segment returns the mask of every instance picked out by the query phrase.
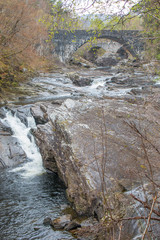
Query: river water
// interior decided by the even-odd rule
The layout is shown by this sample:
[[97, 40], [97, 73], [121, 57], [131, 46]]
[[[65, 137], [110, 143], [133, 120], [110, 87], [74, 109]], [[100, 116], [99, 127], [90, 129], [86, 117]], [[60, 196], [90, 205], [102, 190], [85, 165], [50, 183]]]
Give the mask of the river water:
[[0, 173], [0, 237], [1, 240], [25, 240], [42, 239], [47, 240], [70, 239], [74, 239], [68, 232], [53, 231], [50, 226], [47, 227], [43, 225], [44, 218], [49, 216], [53, 219], [59, 216], [62, 212], [63, 205], [67, 203], [67, 200], [65, 194], [65, 190], [62, 184], [57, 177], [52, 174], [48, 174], [44, 173], [36, 176], [27, 178], [23, 178], [19, 173], [15, 172], [10, 172], [6, 170], [1, 170]]
[[[0, 170], [0, 240], [26, 240], [41, 239], [46, 240], [75, 239], [70, 233], [63, 231], [55, 231], [49, 226], [44, 226], [43, 221], [46, 217], [50, 217], [53, 219], [61, 215], [64, 208], [68, 204], [65, 193], [65, 188], [56, 175], [46, 173], [42, 166], [42, 159], [30, 130], [31, 129], [36, 127], [34, 120], [30, 114], [27, 118], [27, 124], [22, 123], [18, 117], [7, 110], [6, 114], [6, 118], [1, 121], [8, 125], [12, 129], [13, 137], [17, 139], [22, 148], [26, 154], [26, 162], [17, 167]], [[149, 86], [146, 82], [146, 77], [144, 73], [140, 72], [136, 72], [132, 78], [136, 79], [139, 78], [139, 84], [136, 83], [132, 84], [128, 81], [129, 75], [122, 73], [112, 73], [94, 74], [84, 72], [83, 77], [88, 74], [93, 78], [92, 86], [80, 87], [75, 86], [69, 78], [63, 74], [43, 74], [39, 77], [32, 80], [28, 86], [32, 89], [36, 89], [37, 94], [28, 96], [15, 103], [24, 105], [40, 101], [47, 101], [61, 98], [88, 96], [92, 97], [115, 96], [127, 95], [133, 87], [140, 89], [144, 86]], [[113, 76], [117, 78], [112, 79]], [[129, 84], [123, 84], [128, 82]]]
[[25, 240], [42, 239], [46, 240], [69, 239], [74, 239], [69, 233], [60, 231], [55, 231], [49, 226], [47, 227], [43, 225], [43, 220], [47, 217], [55, 218], [62, 214], [62, 211], [68, 203], [65, 194], [65, 188], [56, 175], [46, 173], [42, 166], [42, 159], [30, 130], [32, 128], [36, 127], [33, 117], [27, 117], [27, 126], [21, 122], [19, 118], [14, 115], [10, 112], [6, 112], [6, 118], [0, 121], [9, 125], [13, 132], [13, 137], [16, 137], [26, 155], [27, 162], [17, 167], [0, 171], [0, 240]]

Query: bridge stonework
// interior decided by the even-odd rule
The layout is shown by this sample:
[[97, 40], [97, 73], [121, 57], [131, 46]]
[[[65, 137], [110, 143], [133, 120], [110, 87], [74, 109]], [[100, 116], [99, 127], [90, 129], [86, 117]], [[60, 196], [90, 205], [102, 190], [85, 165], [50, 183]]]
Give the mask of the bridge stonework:
[[61, 62], [66, 62], [70, 60], [74, 52], [79, 48], [86, 43], [91, 39], [95, 37], [101, 39], [109, 39], [117, 42], [123, 45], [124, 48], [131, 53], [132, 56], [138, 58], [140, 57], [142, 52], [144, 49], [144, 41], [143, 43], [141, 32], [136, 30], [118, 30], [120, 31], [114, 30], [112, 31], [108, 30], [96, 31], [98, 32], [92, 31], [80, 30], [70, 31], [64, 30], [60, 30], [56, 32], [55, 31], [52, 41], [55, 46], [55, 50], [56, 54], [60, 57]]

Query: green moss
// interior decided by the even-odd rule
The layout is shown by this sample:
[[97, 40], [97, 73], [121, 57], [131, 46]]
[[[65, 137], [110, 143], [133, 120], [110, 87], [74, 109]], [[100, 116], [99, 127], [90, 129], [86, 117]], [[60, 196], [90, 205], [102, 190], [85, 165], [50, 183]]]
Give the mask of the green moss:
[[157, 60], [160, 60], [160, 54], [157, 54], [156, 57]]

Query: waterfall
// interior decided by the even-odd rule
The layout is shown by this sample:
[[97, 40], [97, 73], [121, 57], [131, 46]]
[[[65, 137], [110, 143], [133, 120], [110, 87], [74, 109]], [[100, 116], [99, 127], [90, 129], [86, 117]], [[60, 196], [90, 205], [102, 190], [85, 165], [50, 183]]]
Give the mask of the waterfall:
[[37, 147], [33, 136], [30, 131], [31, 128], [36, 128], [36, 125], [33, 117], [31, 116], [27, 117], [27, 126], [21, 122], [21, 120], [15, 115], [17, 114], [12, 114], [11, 111], [7, 111], [6, 114], [6, 118], [0, 121], [4, 122], [2, 123], [7, 123], [11, 128], [13, 132], [13, 137], [15, 137], [24, 151], [26, 155], [28, 162], [23, 164], [23, 165], [12, 170], [10, 171], [20, 171], [20, 174], [24, 177], [34, 177], [35, 175], [42, 174], [44, 171], [42, 164], [42, 158], [38, 148]]

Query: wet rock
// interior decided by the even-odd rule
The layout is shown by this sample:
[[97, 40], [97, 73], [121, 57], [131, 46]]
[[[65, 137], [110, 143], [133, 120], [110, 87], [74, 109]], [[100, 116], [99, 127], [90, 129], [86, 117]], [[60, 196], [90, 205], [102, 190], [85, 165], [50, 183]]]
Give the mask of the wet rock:
[[82, 77], [78, 80], [80, 81], [73, 81], [73, 82], [75, 85], [83, 87], [84, 86], [90, 86], [92, 84], [93, 80], [93, 79]]
[[11, 136], [10, 133], [7, 135], [0, 135], [0, 153], [1, 151], [0, 159], [1, 165], [0, 167], [11, 167], [23, 162], [26, 160], [26, 156], [24, 152], [20, 146], [16, 139]]
[[82, 57], [78, 57], [79, 60], [78, 61], [72, 58], [69, 63], [72, 64], [76, 65], [80, 67], [87, 68], [89, 68], [94, 65], [90, 62], [92, 61], [89, 61]]
[[40, 106], [40, 110], [41, 109], [43, 113], [47, 113], [47, 109], [45, 105], [41, 104]]
[[0, 117], [1, 119], [5, 118], [5, 112], [3, 108], [0, 108]]
[[118, 81], [119, 81], [117, 77], [112, 77], [111, 80], [111, 82], [116, 83]]
[[61, 104], [65, 101], [63, 100], [55, 100], [51, 102], [53, 105], [63, 105]]
[[96, 64], [99, 66], [115, 66], [118, 62], [118, 60], [113, 57], [103, 58], [103, 57], [96, 60]]
[[7, 123], [4, 123], [0, 122], [0, 135], [7, 136], [11, 136], [12, 135], [12, 131], [10, 127], [9, 127]]
[[44, 219], [43, 223], [45, 226], [49, 226], [50, 225], [52, 220], [50, 219], [52, 218], [48, 217]]
[[[0, 167], [11, 167], [23, 162], [26, 160], [26, 155], [18, 142], [16, 138], [12, 137], [13, 132], [9, 125], [5, 122], [2, 123], [0, 120]], [[13, 114], [17, 111], [14, 109], [12, 110]], [[18, 114], [20, 114], [22, 113], [20, 109], [19, 110]], [[25, 108], [23, 107], [24, 109], [24, 114], [25, 112]], [[23, 120], [25, 117], [25, 113], [24, 115], [24, 116]], [[2, 112], [3, 114], [3, 109]], [[4, 115], [3, 116], [4, 118]]]
[[35, 232], [36, 231], [40, 230], [40, 228], [38, 227], [34, 227]]
[[21, 100], [25, 100], [27, 98], [25, 96], [21, 96], [17, 99]]
[[67, 231], [68, 231], [79, 228], [81, 227], [81, 223], [80, 225], [77, 221], [73, 220], [73, 221], [66, 225], [64, 229]]
[[59, 94], [58, 93], [58, 92], [54, 90], [50, 90], [51, 93], [55, 95]]
[[0, 158], [0, 168], [6, 168], [7, 167], [4, 161], [2, 161], [4, 160]]
[[[11, 167], [23, 162], [26, 160], [26, 156], [20, 145], [17, 141], [16, 138], [13, 138], [12, 135], [13, 134], [11, 129], [6, 122], [2, 123], [0, 120], [0, 168]], [[5, 117], [5, 114], [3, 114], [3, 118]], [[3, 111], [1, 112], [3, 113]]]
[[130, 92], [135, 95], [146, 94], [148, 95], [153, 93], [152, 88], [144, 87], [141, 88], [143, 89], [132, 89]]
[[132, 89], [130, 92], [135, 95], [142, 94], [142, 89]]
[[69, 76], [74, 85], [81, 87], [86, 86], [92, 85], [91, 84], [93, 81], [93, 79], [80, 76], [77, 74], [70, 74]]
[[[53, 133], [54, 133], [54, 129], [52, 125], [49, 123], [48, 123], [44, 125], [38, 125], [37, 128], [33, 133], [36, 138], [36, 141], [40, 149], [43, 161], [43, 164], [44, 168], [52, 171], [55, 173], [59, 172], [58, 171], [57, 166], [53, 152], [53, 146], [55, 139]], [[44, 141], [43, 139], [45, 139], [45, 143]]]
[[31, 113], [34, 118], [37, 125], [40, 124], [44, 124], [48, 122], [48, 118], [47, 111], [45, 108], [45, 106], [41, 105], [34, 105], [31, 109]]
[[27, 118], [30, 116], [31, 118], [30, 107], [26, 106], [22, 106], [24, 107], [20, 107], [17, 109], [12, 109], [12, 110], [21, 121], [21, 122], [27, 126], [28, 126], [28, 122]]
[[52, 221], [51, 222], [51, 226], [55, 228], [56, 229], [64, 229], [66, 225], [67, 225], [71, 222], [72, 218], [73, 217], [69, 214], [62, 216]]

